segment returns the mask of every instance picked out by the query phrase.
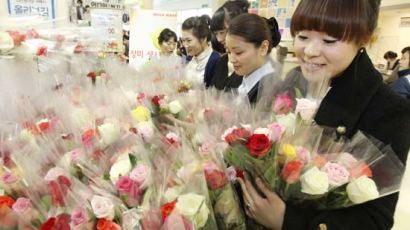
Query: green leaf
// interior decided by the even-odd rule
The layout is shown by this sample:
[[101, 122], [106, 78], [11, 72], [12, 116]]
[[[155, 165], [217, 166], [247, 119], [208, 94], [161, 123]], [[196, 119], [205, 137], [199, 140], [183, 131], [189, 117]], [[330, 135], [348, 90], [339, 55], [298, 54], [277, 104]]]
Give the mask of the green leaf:
[[134, 168], [137, 164], [138, 161], [136, 157], [132, 154], [128, 154], [129, 158], [132, 168]]

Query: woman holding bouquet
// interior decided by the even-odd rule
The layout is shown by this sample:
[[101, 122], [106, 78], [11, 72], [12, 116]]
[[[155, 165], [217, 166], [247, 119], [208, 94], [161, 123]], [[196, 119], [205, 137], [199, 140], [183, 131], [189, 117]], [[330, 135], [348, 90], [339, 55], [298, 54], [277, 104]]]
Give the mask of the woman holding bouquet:
[[[336, 128], [338, 134], [351, 138], [358, 130], [366, 133], [391, 146], [401, 161], [405, 164], [410, 145], [410, 104], [391, 90], [388, 86], [383, 84], [382, 77], [374, 67], [364, 48], [370, 41], [376, 27], [380, 4], [380, 0], [301, 0], [292, 18], [291, 27], [291, 32], [294, 37], [295, 53], [298, 59], [304, 77], [309, 81], [315, 81], [324, 75], [331, 77], [330, 81], [329, 90], [320, 105], [314, 120], [320, 125]], [[391, 194], [380, 198], [350, 207], [333, 210], [319, 210], [300, 205], [285, 204], [275, 193], [270, 191], [260, 180], [256, 179], [256, 185], [263, 194], [258, 193], [253, 185], [247, 180], [240, 180], [247, 208], [247, 214], [261, 224], [272, 229], [379, 229], [390, 229], [393, 225], [393, 219], [395, 208], [398, 198], [398, 193]]]
[[225, 47], [230, 61], [232, 64], [236, 75], [243, 76], [243, 80], [235, 87], [240, 95], [248, 98], [251, 103], [256, 103], [258, 99], [258, 92], [263, 85], [262, 82], [266, 82], [269, 80], [275, 80], [275, 74], [278, 70], [275, 63], [269, 56], [272, 49], [279, 41], [272, 41], [271, 29], [266, 19], [256, 15], [246, 13], [238, 16], [232, 20], [227, 30], [226, 43]]

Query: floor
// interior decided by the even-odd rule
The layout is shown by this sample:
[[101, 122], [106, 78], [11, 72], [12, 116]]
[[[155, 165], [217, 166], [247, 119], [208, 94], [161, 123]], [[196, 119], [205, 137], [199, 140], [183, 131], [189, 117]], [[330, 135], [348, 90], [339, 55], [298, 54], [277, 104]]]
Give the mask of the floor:
[[405, 230], [410, 229], [410, 164], [410, 158], [408, 158], [407, 163], [407, 167], [402, 183], [399, 200], [398, 204], [396, 208], [395, 219], [395, 224], [393, 228], [391, 229], [396, 230]]

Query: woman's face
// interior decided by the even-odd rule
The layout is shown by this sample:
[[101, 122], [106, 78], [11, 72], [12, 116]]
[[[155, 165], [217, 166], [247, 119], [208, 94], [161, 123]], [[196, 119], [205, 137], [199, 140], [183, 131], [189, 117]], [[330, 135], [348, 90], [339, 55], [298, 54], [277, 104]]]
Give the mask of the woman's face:
[[263, 42], [260, 47], [256, 47], [253, 43], [246, 42], [244, 38], [234, 35], [227, 34], [226, 39], [226, 47], [229, 59], [229, 61], [233, 64], [235, 73], [242, 76], [251, 74], [254, 71], [263, 65], [265, 61], [267, 55], [267, 51], [269, 46], [269, 42], [267, 40]]
[[206, 39], [199, 39], [193, 35], [192, 30], [183, 30], [182, 33], [182, 38], [183, 46], [185, 47], [188, 54], [188, 55], [193, 56], [197, 56], [203, 52], [207, 46], [207, 42]]
[[172, 54], [174, 51], [176, 47], [176, 41], [174, 37], [172, 37], [168, 39], [170, 40], [164, 41], [160, 44], [161, 53], [168, 56]]
[[226, 29], [224, 29], [220, 30], [214, 31], [215, 36], [218, 42], [221, 43], [226, 49], [226, 43], [225, 45], [226, 41], [225, 43], [227, 33]]
[[410, 67], [410, 52], [405, 52], [404, 55], [403, 53], [400, 61], [400, 65], [401, 69], [409, 69]]
[[354, 42], [342, 41], [336, 38], [330, 36], [325, 33], [314, 31], [299, 31], [295, 37], [294, 44], [295, 54], [300, 64], [303, 74], [308, 81], [317, 81], [326, 78], [331, 78], [339, 76], [351, 63], [356, 55], [360, 47], [356, 44]]

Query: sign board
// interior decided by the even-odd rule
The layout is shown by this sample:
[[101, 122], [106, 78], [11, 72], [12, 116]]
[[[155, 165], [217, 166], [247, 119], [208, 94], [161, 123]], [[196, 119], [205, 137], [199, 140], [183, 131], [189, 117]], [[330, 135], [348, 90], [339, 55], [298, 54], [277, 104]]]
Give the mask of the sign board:
[[55, 19], [55, 1], [53, 0], [7, 0], [8, 7], [8, 11], [9, 15], [14, 16], [22, 16], [35, 15], [39, 15], [47, 19]]
[[99, 37], [103, 38], [101, 46], [104, 47], [104, 51], [111, 52], [122, 52], [123, 49], [122, 44], [122, 39], [123, 35], [122, 30], [122, 10], [100, 9], [91, 9], [90, 15], [91, 21], [91, 27], [97, 29], [102, 32]]
[[123, 5], [121, 3], [117, 3], [108, 1], [103, 2], [101, 1], [90, 1], [89, 6], [92, 8], [104, 9], [121, 10], [123, 9]]
[[168, 28], [176, 32], [177, 22], [177, 13], [172, 11], [144, 10], [138, 9], [136, 8], [131, 11], [130, 19], [129, 62], [130, 65], [135, 68], [140, 68], [143, 64], [147, 63], [150, 59], [159, 56], [159, 49], [157, 39], [160, 33], [164, 28]]

